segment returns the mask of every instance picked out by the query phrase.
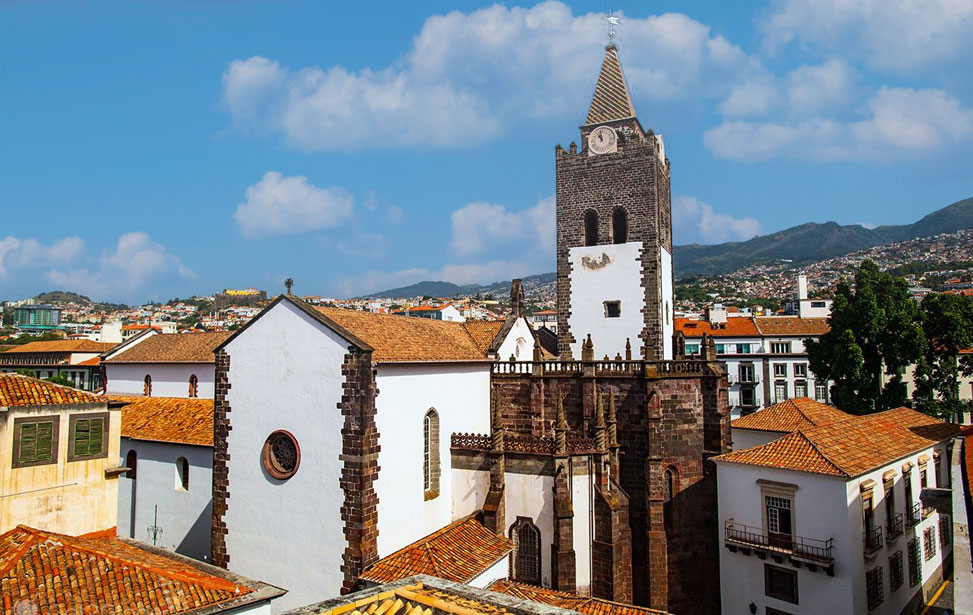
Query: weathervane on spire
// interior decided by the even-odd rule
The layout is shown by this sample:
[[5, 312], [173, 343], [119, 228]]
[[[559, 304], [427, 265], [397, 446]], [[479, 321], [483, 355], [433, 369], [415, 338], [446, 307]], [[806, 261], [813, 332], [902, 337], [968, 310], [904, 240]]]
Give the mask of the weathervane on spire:
[[616, 26], [620, 25], [620, 18], [614, 15], [613, 10], [609, 9], [607, 16], [603, 17], [608, 23], [608, 28], [609, 46], [615, 46]]

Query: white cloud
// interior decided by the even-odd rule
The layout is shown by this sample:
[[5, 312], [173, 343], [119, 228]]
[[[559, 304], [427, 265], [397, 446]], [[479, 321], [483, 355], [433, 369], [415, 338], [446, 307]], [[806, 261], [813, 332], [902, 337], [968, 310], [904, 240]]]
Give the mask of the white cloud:
[[8, 269], [41, 268], [72, 261], [80, 256], [84, 251], [84, 241], [78, 237], [69, 237], [58, 240], [49, 245], [45, 245], [33, 238], [21, 239], [9, 236], [5, 239], [0, 240], [0, 279], [6, 278]]
[[252, 237], [300, 233], [334, 227], [348, 218], [352, 214], [354, 198], [341, 187], [320, 188], [311, 184], [302, 176], [285, 177], [279, 172], [270, 171], [257, 183], [246, 189], [246, 202], [238, 204], [234, 217], [243, 236]]
[[527, 242], [536, 246], [544, 252], [553, 254], [556, 218], [554, 196], [541, 199], [534, 207], [520, 211], [507, 211], [506, 207], [484, 202], [473, 202], [453, 212], [451, 216], [452, 230], [452, 249], [459, 254], [473, 254], [481, 252], [492, 245], [514, 242]]
[[[530, 8], [494, 6], [465, 13], [459, 11], [428, 17], [408, 52], [388, 68], [351, 70], [341, 67], [291, 69], [259, 56], [232, 62], [223, 74], [223, 99], [237, 129], [282, 135], [289, 144], [307, 150], [353, 150], [365, 148], [406, 146], [457, 147], [490, 138], [519, 124], [541, 118], [581, 118], [590, 101], [603, 53], [604, 22], [601, 14], [576, 15], [562, 2], [547, 1]], [[636, 100], [677, 101], [720, 96], [752, 71], [761, 71], [760, 63], [699, 22], [679, 13], [627, 19], [619, 45], [629, 83]]]
[[869, 230], [877, 228], [878, 225], [874, 224], [875, 223], [863, 222], [858, 222], [854, 224], [856, 224], [864, 228]]
[[767, 50], [773, 53], [792, 42], [813, 50], [827, 49], [829, 53], [840, 53], [844, 56], [863, 60], [871, 67], [898, 73], [919, 70], [930, 65], [967, 59], [971, 49], [970, 34], [973, 29], [973, 3], [967, 0], [778, 0], [761, 24]]
[[719, 157], [743, 161], [763, 160], [780, 157], [824, 161], [849, 160], [892, 160], [904, 155], [927, 155], [949, 146], [967, 142], [973, 137], [973, 110], [962, 106], [961, 102], [938, 89], [883, 88], [875, 93], [866, 105], [867, 118], [856, 121], [841, 121], [827, 117], [820, 117], [764, 122], [726, 121], [704, 134], [704, 144]]
[[749, 239], [759, 234], [762, 229], [761, 224], [756, 219], [749, 217], [736, 218], [728, 214], [718, 213], [708, 204], [693, 197], [677, 197], [672, 203], [674, 235], [688, 235], [697, 234], [703, 243], [719, 243], [729, 241], [740, 241]]

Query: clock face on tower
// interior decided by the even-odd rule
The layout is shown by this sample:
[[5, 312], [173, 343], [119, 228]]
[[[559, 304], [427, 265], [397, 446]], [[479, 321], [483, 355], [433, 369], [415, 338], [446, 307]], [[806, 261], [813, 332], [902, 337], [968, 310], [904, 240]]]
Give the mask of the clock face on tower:
[[617, 136], [614, 130], [605, 126], [601, 126], [590, 133], [588, 139], [588, 146], [590, 154], [602, 154], [616, 151], [617, 147]]

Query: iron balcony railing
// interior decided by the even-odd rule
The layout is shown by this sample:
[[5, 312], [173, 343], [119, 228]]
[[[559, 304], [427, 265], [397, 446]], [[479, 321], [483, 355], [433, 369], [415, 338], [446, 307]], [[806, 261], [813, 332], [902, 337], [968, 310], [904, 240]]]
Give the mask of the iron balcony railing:
[[896, 513], [892, 518], [888, 520], [886, 530], [889, 540], [896, 538], [902, 534], [904, 530], [904, 526], [903, 515], [900, 513]]
[[907, 521], [910, 526], [913, 526], [919, 523], [922, 519], [922, 510], [921, 503], [915, 503], [908, 512], [908, 517]]
[[865, 531], [864, 536], [864, 550], [866, 555], [874, 554], [884, 546], [883, 537], [883, 531], [881, 525]]
[[806, 560], [826, 566], [834, 565], [833, 548], [833, 539], [821, 540], [771, 532], [758, 528], [736, 523], [728, 519], [725, 523], [725, 542], [736, 546], [756, 548], [779, 553]]

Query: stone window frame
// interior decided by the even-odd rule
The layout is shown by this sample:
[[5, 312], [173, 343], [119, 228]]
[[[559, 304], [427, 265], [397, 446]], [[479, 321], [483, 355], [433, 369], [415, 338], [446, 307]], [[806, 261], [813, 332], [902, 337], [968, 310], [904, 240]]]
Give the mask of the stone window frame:
[[794, 376], [800, 378], [807, 379], [809, 370], [808, 369], [808, 363], [799, 362], [794, 364]]
[[775, 378], [786, 378], [788, 375], [787, 363], [773, 363], [773, 374]]
[[440, 493], [441, 472], [440, 449], [440, 421], [438, 412], [433, 406], [423, 415], [423, 484], [424, 500], [428, 501], [437, 498]]
[[767, 509], [766, 502], [768, 497], [775, 497], [789, 500], [790, 504], [791, 518], [791, 534], [793, 538], [796, 534], [796, 492], [799, 487], [795, 484], [786, 483], [764, 479], [759, 479], [756, 481], [760, 490], [760, 502], [762, 518], [762, 529], [769, 534], [769, 521], [767, 517]]
[[[794, 604], [799, 604], [799, 586], [798, 571], [795, 569], [791, 569], [764, 563], [764, 593], [768, 597]], [[771, 589], [771, 573], [780, 574], [789, 577], [793, 579], [793, 594], [788, 594], [781, 593]]]
[[[301, 451], [299, 443], [295, 436], [287, 430], [274, 430], [267, 438], [264, 443], [261, 453], [261, 462], [264, 469], [268, 475], [275, 479], [283, 481], [288, 479], [295, 475], [299, 469], [301, 460]], [[273, 455], [273, 443], [276, 438], [287, 438], [293, 443], [296, 454], [296, 460], [293, 468], [288, 469], [280, 467], [275, 461]]]
[[[73, 414], [69, 416], [68, 439], [68, 453], [67, 462], [85, 461], [105, 458], [108, 456], [110, 425], [110, 412], [99, 412], [97, 413], [91, 413]], [[75, 434], [78, 421], [96, 419], [99, 418], [103, 419], [101, 450], [97, 455], [77, 455], [75, 452]]]
[[[44, 415], [46, 416], [28, 417], [20, 417], [14, 419], [14, 431], [11, 462], [12, 469], [40, 466], [44, 465], [57, 464], [59, 451], [59, 441], [60, 419], [59, 415]], [[51, 458], [47, 460], [34, 461], [21, 463], [17, 461], [20, 456], [20, 451], [21, 433], [22, 425], [27, 424], [45, 423], [52, 422], [52, 436], [51, 441], [52, 451]]]
[[[514, 543], [514, 549], [510, 558], [510, 578], [515, 581], [519, 581], [540, 586], [543, 573], [542, 563], [543, 555], [541, 530], [530, 517], [518, 516], [513, 524], [509, 527], [508, 535]], [[531, 534], [536, 547], [533, 553], [522, 554], [521, 549], [523, 529]], [[521, 570], [519, 564], [521, 556], [537, 560], [530, 562], [533, 574], [526, 574]]]

